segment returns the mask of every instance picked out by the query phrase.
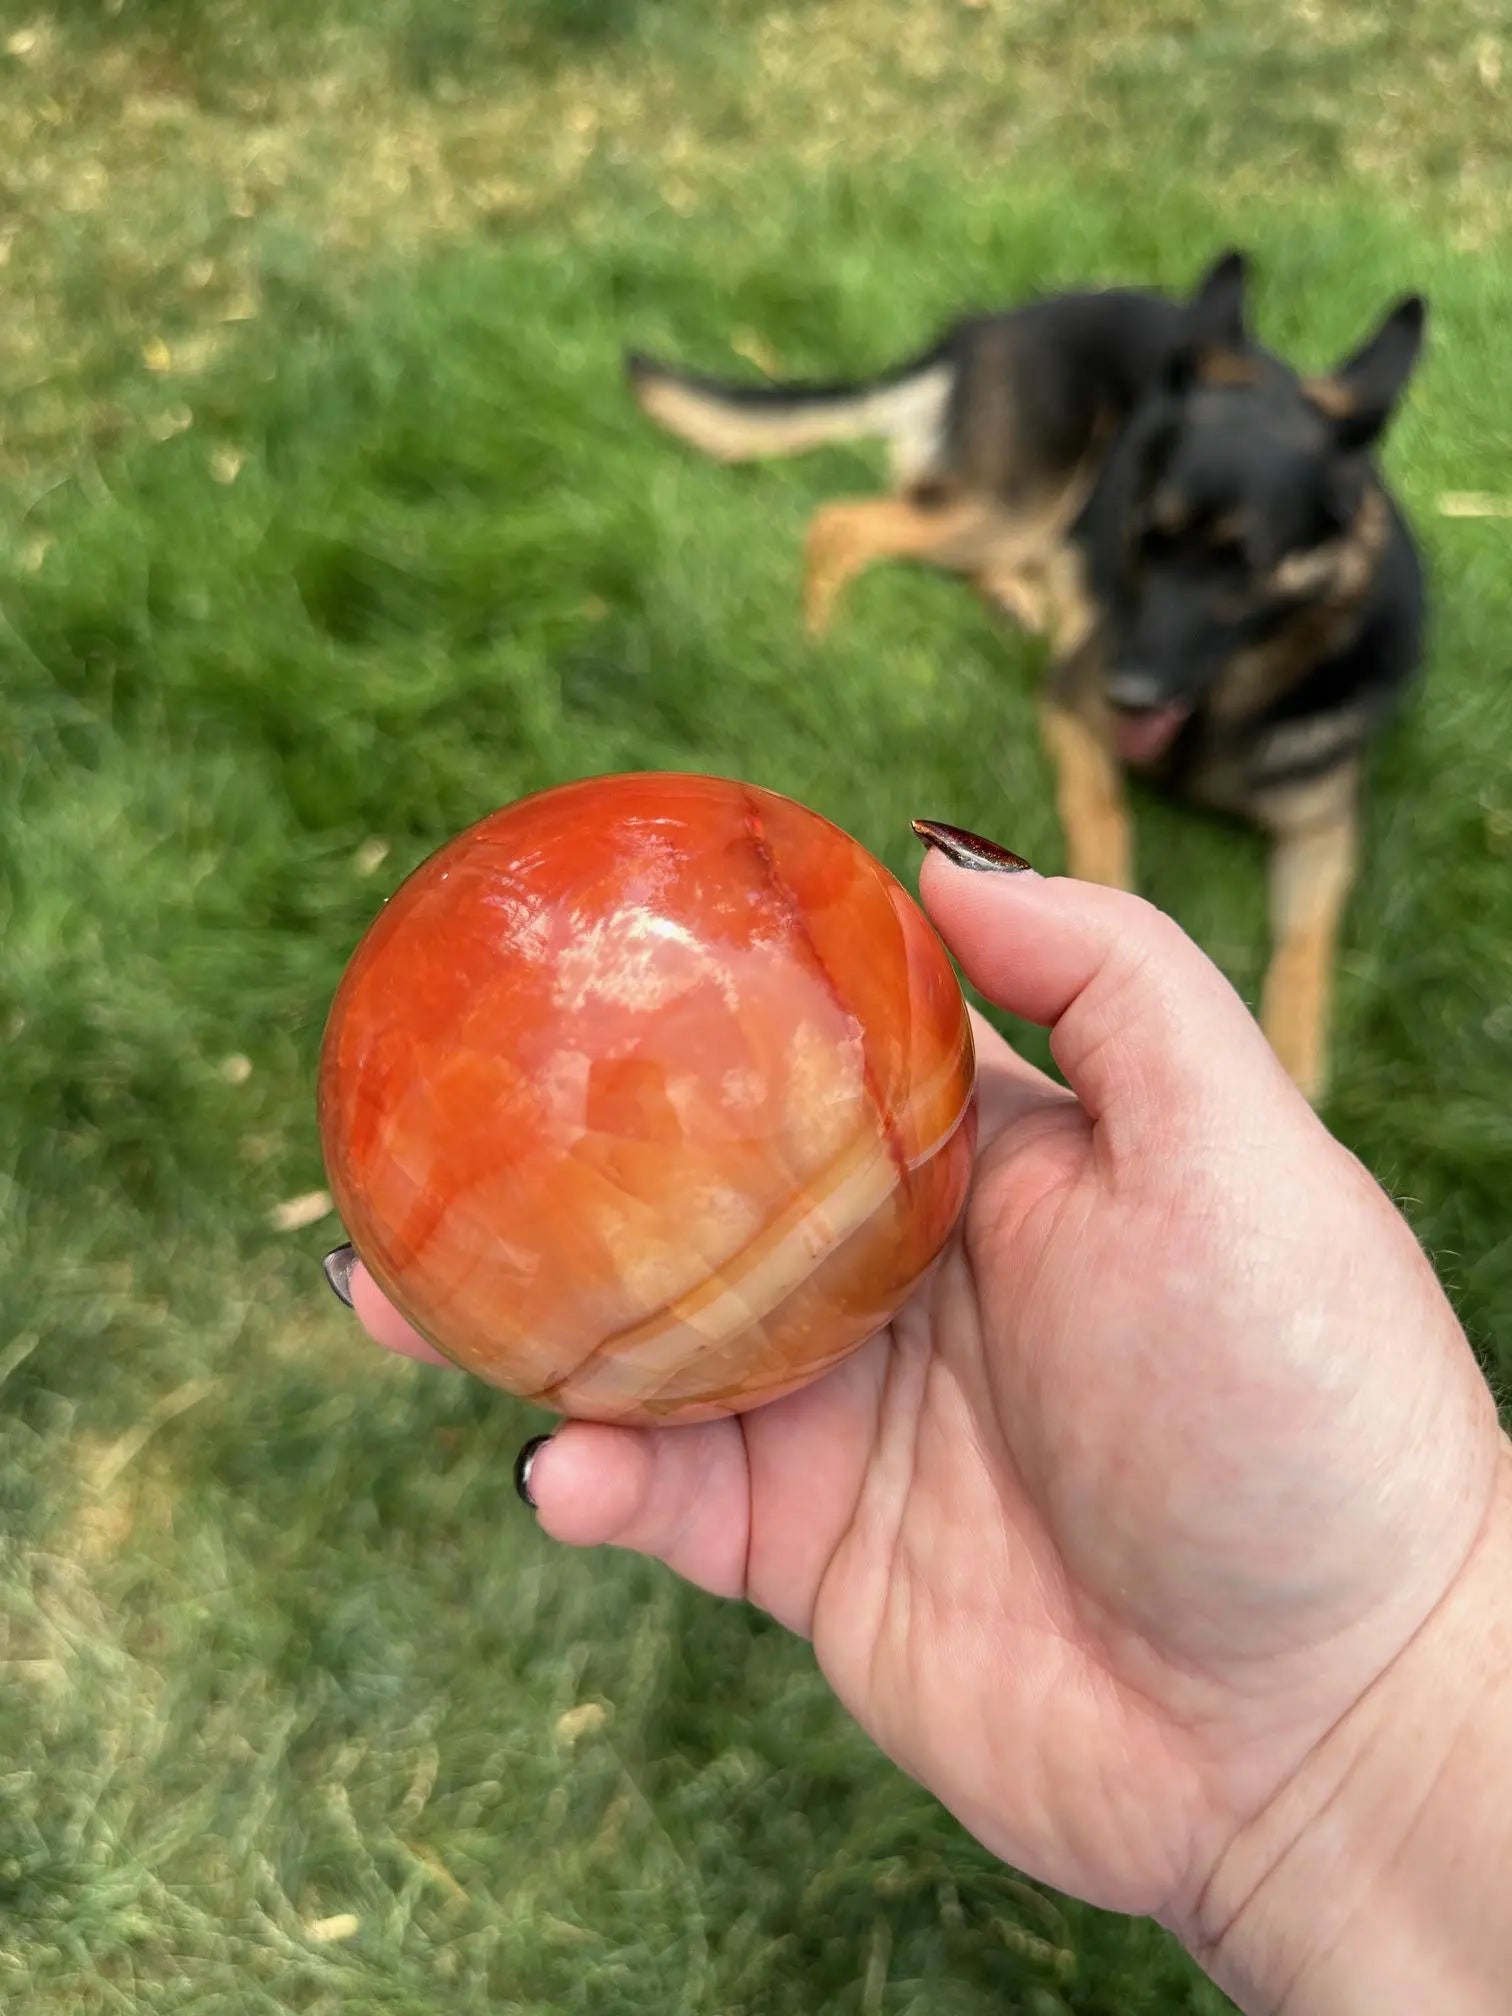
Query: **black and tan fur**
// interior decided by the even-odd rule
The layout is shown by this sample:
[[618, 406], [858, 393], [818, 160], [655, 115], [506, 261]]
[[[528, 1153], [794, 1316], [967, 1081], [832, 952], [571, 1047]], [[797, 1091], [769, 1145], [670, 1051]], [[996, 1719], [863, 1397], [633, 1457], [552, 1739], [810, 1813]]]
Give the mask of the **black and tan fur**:
[[957, 323], [925, 354], [868, 384], [735, 387], [633, 356], [628, 368], [638, 402], [662, 426], [720, 460], [749, 460], [869, 437], [887, 441], [892, 461], [889, 494], [833, 503], [816, 512], [808, 531], [805, 604], [810, 632], [822, 633], [847, 582], [876, 560], [916, 561], [964, 577], [999, 610], [1050, 640], [1053, 660], [1042, 721], [1073, 875], [1126, 887], [1133, 882], [1124, 772], [1260, 826], [1270, 837], [1273, 945], [1260, 1016], [1279, 1057], [1311, 1097], [1323, 1090], [1328, 999], [1339, 921], [1355, 872], [1361, 768], [1369, 734], [1396, 702], [1420, 661], [1424, 587], [1412, 537], [1371, 456], [1419, 355], [1425, 308], [1416, 296], [1399, 303], [1360, 350], [1326, 377], [1306, 380], [1251, 339], [1244, 319], [1245, 260], [1228, 253], [1186, 302], [1128, 289], [1068, 295]]

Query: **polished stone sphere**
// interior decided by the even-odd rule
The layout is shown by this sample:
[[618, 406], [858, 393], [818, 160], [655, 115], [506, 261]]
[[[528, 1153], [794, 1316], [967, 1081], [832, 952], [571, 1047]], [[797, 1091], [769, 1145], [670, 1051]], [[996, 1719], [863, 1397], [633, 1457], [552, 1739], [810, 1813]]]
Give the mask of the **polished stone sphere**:
[[602, 777], [546, 790], [496, 812], [441, 848], [400, 885], [356, 948], [333, 1003], [320, 1064], [319, 1119], [332, 1192], [357, 1253], [388, 1297], [443, 1355], [480, 1378], [570, 1416], [622, 1422], [685, 1421], [743, 1411], [804, 1385], [885, 1326], [938, 1260], [964, 1205], [975, 1138], [974, 1051], [964, 998], [942, 944], [912, 898], [873, 856], [829, 821], [774, 792], [714, 777], [668, 773]]

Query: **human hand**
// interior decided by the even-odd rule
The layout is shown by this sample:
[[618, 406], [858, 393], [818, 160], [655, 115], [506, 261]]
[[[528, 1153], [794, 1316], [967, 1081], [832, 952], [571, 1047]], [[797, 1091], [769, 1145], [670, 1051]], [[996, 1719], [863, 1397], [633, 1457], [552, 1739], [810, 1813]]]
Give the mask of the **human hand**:
[[[1047, 1026], [1070, 1090], [1052, 1083], [981, 1023], [979, 1161], [962, 1231], [926, 1289], [886, 1332], [807, 1390], [733, 1421], [647, 1431], [573, 1422], [533, 1454], [528, 1483], [543, 1528], [561, 1542], [633, 1547], [718, 1595], [743, 1596], [809, 1637], [835, 1692], [885, 1750], [1016, 1868], [1108, 1907], [1156, 1915], [1220, 1960], [1239, 1910], [1214, 1912], [1213, 1891], [1328, 1740], [1399, 1658], [1463, 1573], [1487, 1522], [1505, 1452], [1489, 1393], [1431, 1268], [1388, 1198], [1306, 1107], [1230, 987], [1174, 925], [1139, 900], [1089, 885], [973, 870], [931, 854], [920, 878], [923, 901], [968, 976], [999, 1006]], [[431, 1356], [358, 1267], [350, 1284], [358, 1316], [378, 1342]]]

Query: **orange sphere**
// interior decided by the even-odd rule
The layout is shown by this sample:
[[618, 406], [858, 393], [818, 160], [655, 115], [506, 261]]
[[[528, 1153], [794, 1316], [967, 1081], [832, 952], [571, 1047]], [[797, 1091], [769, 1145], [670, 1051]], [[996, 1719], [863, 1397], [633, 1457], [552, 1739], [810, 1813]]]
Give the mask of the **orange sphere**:
[[488, 1382], [577, 1417], [635, 1422], [704, 1419], [747, 1409], [803, 1385], [884, 1327], [938, 1259], [964, 1204], [975, 1138], [974, 1051], [964, 1000], [941, 941], [903, 887], [851, 837], [795, 802], [753, 786], [690, 774], [598, 777], [533, 795], [486, 818], [426, 860], [398, 889], [359, 944], [334, 1000], [320, 1064], [319, 1119], [332, 1192], [354, 1247], [388, 1297], [445, 1356]]

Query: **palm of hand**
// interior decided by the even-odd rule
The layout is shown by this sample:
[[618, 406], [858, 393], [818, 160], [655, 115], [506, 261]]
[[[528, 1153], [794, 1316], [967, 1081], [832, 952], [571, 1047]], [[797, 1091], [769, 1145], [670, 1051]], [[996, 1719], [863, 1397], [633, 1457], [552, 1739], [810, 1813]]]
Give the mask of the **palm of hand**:
[[[1321, 1195], [1267, 1194], [1286, 1170], [1286, 1140], [1224, 1143], [1182, 1159], [1179, 1180], [1120, 1167], [1080, 1107], [987, 1035], [983, 1043], [984, 1148], [963, 1239], [894, 1330], [818, 1386], [744, 1421], [750, 1502], [745, 1585], [751, 1598], [810, 1634], [831, 1684], [886, 1751], [939, 1795], [983, 1842], [1018, 1866], [1114, 1908], [1179, 1915], [1189, 1909], [1226, 1838], [1270, 1796], [1401, 1646], [1447, 1579], [1439, 1557], [1461, 1543], [1450, 1505], [1436, 1544], [1433, 1469], [1381, 1479], [1375, 1454], [1403, 1437], [1402, 1413], [1456, 1407], [1431, 1353], [1393, 1380], [1387, 1319], [1408, 1331], [1449, 1318], [1414, 1244], [1352, 1159], [1337, 1149]], [[1369, 1283], [1349, 1282], [1336, 1221], [1363, 1208], [1384, 1214], [1395, 1264]], [[1320, 1357], [1313, 1311], [1342, 1298], [1357, 1319]], [[1212, 1240], [1243, 1241], [1244, 1265], [1214, 1269]], [[1358, 1382], [1361, 1411], [1339, 1406], [1338, 1379]], [[1409, 1542], [1422, 1572], [1403, 1583]]]

